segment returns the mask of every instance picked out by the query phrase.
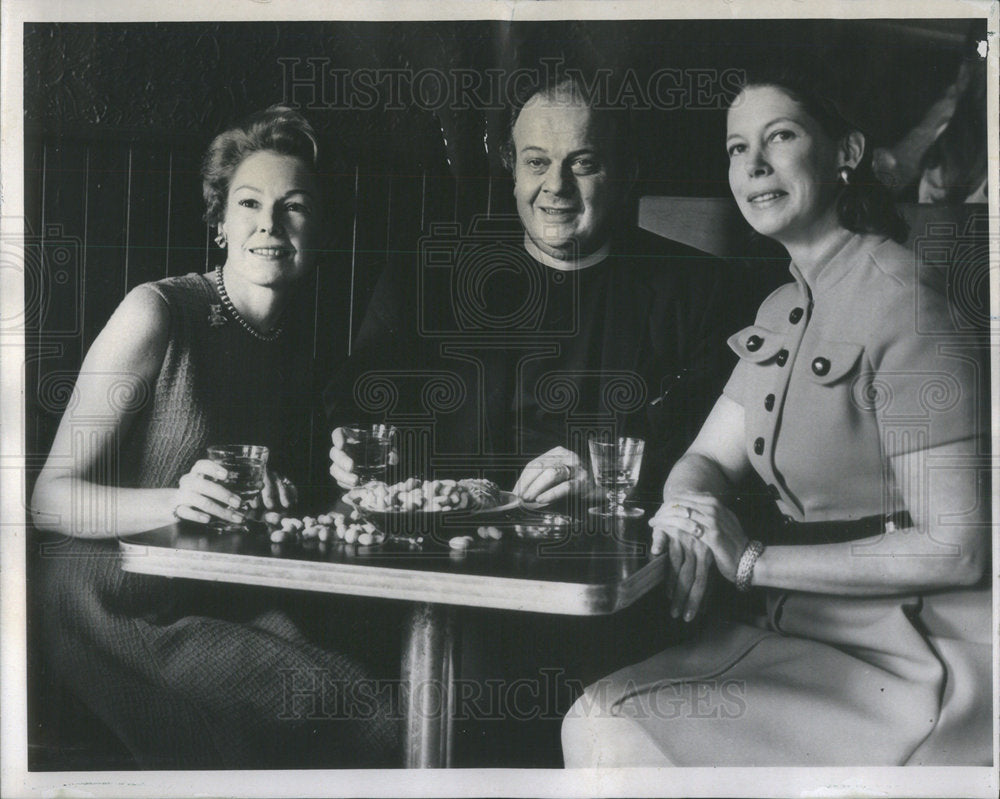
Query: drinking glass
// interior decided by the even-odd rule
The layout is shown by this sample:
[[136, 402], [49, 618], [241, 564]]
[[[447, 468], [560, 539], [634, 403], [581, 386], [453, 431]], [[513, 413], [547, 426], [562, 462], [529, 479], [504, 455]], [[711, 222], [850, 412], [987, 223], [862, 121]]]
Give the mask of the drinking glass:
[[627, 496], [637, 483], [644, 449], [644, 440], [628, 437], [618, 437], [611, 440], [592, 439], [588, 442], [594, 479], [606, 492], [608, 506], [600, 505], [589, 508], [589, 512], [594, 515], [612, 517], [635, 517], [643, 515], [643, 511], [636, 507], [626, 507], [624, 503]]
[[386, 424], [376, 424], [364, 425], [356, 424], [344, 428], [345, 439], [344, 450], [354, 461], [354, 472], [358, 478], [358, 486], [374, 481], [385, 479], [389, 463], [389, 455], [395, 443], [396, 428]]
[[[240, 497], [241, 505], [237, 510], [246, 517], [260, 508], [260, 493], [264, 485], [264, 479], [269, 450], [265, 446], [245, 444], [211, 445], [207, 449], [208, 459], [227, 468], [227, 477], [220, 483]], [[221, 532], [231, 532], [244, 531], [248, 528], [244, 522], [234, 522], [214, 518], [210, 525]]]

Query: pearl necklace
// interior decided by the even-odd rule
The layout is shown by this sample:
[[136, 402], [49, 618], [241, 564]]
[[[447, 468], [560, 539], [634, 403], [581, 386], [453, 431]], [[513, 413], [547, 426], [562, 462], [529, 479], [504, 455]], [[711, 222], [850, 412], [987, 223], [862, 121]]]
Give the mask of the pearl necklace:
[[223, 266], [216, 266], [215, 273], [215, 279], [218, 292], [225, 308], [234, 319], [249, 333], [254, 337], [265, 342], [273, 342], [281, 335], [282, 329], [280, 326], [275, 328], [269, 333], [266, 334], [262, 333], [255, 328], [237, 311], [227, 293], [224, 285], [223, 274]]

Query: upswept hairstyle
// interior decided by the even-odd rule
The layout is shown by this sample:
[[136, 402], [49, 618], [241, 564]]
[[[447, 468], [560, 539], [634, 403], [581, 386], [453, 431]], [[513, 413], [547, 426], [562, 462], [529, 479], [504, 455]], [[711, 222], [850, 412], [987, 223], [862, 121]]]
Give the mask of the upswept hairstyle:
[[214, 226], [222, 221], [232, 176], [245, 158], [256, 152], [268, 151], [299, 158], [315, 172], [318, 168], [319, 148], [316, 133], [308, 121], [294, 109], [279, 104], [253, 114], [214, 138], [202, 159], [201, 172], [205, 205], [205, 221]]
[[[841, 184], [836, 202], [837, 217], [842, 226], [851, 232], [883, 235], [901, 243], [907, 239], [908, 226], [896, 208], [891, 192], [878, 178], [873, 167], [873, 149], [866, 134], [864, 152], [847, 186]], [[837, 142], [852, 131], [865, 132], [861, 126], [850, 120], [833, 98], [836, 94], [831, 88], [829, 78], [817, 67], [783, 65], [746, 72], [738, 88], [736, 98], [748, 87], [770, 86], [779, 89], [801, 105], [827, 135]]]

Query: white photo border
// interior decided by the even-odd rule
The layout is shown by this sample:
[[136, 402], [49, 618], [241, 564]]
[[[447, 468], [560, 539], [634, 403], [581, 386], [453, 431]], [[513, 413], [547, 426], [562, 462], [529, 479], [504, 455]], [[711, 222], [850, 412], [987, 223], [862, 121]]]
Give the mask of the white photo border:
[[[193, 796], [303, 797], [308, 796], [721, 796], [997, 796], [997, 768], [648, 769], [591, 771], [483, 770], [449, 771], [147, 772], [27, 772], [25, 555], [23, 483], [16, 464], [24, 459], [24, 338], [6, 332], [2, 340], [0, 512], [4, 534], [0, 538], [2, 633], [1, 728], [3, 797], [82, 796], [186, 797]], [[1000, 451], [998, 392], [1000, 347], [996, 346], [1000, 316], [998, 235], [998, 97], [998, 2], [956, 2], [952, 0], [880, 0], [876, 2], [833, 0], [819, 4], [790, 0], [746, 0], [634, 2], [507, 2], [483, 0], [440, 2], [295, 2], [291, 0], [243, 0], [70, 3], [56, 0], [5, 0], [2, 7], [2, 111], [2, 177], [0, 181], [0, 247], [23, 238], [23, 23], [33, 21], [123, 22], [172, 21], [412, 20], [505, 19], [521, 21], [569, 19], [923, 18], [986, 18], [989, 32], [988, 81], [991, 308], [992, 328], [991, 368], [993, 453]], [[22, 311], [24, 298], [21, 276], [14, 268], [0, 269], [0, 319], [9, 320]], [[994, 533], [994, 632], [1000, 615], [997, 590], [998, 536]], [[1000, 474], [993, 472], [992, 495], [1000, 498]], [[993, 532], [1000, 529], [995, 501]], [[994, 719], [998, 714], [998, 695], [994, 691]], [[994, 675], [997, 667], [997, 643], [994, 639]]]

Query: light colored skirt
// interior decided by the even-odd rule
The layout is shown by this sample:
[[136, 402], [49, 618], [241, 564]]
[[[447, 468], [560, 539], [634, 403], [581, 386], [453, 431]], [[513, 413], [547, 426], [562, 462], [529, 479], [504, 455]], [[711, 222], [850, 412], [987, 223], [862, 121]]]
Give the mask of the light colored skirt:
[[990, 590], [978, 589], [886, 598], [837, 597], [799, 592], [769, 591], [766, 616], [757, 625], [727, 624], [707, 630], [698, 640], [668, 650], [592, 684], [572, 707], [563, 724], [563, 751], [567, 767], [632, 766], [670, 766], [992, 765], [993, 692]]

